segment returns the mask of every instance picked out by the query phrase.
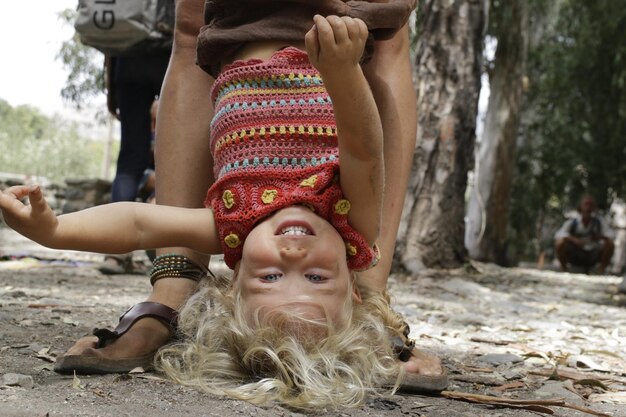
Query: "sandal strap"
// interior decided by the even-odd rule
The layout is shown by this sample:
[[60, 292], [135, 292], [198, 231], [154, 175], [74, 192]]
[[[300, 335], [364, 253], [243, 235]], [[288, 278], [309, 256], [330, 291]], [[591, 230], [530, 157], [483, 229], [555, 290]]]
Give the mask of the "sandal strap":
[[390, 336], [390, 340], [393, 351], [399, 361], [406, 362], [410, 359], [413, 350], [415, 346], [415, 341], [409, 338], [410, 330], [408, 323], [405, 321], [403, 321], [401, 331], [401, 335]]
[[414, 346], [414, 341], [409, 339], [403, 340], [403, 338], [399, 336], [394, 337], [390, 338], [391, 345], [394, 353], [397, 359], [403, 362], [408, 362], [412, 354]]
[[93, 334], [98, 337], [97, 348], [101, 348], [109, 345], [125, 333], [139, 320], [146, 317], [150, 317], [160, 320], [163, 324], [167, 326], [172, 334], [176, 332], [178, 312], [175, 310], [161, 303], [146, 301], [137, 304], [133, 306], [120, 316], [119, 323], [113, 331], [106, 329], [94, 329]]

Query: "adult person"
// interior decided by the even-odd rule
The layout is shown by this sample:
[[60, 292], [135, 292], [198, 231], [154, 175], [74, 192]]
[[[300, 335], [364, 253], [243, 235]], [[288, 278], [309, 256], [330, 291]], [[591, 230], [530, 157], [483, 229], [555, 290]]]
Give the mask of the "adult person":
[[[178, 0], [176, 12], [176, 25], [172, 55], [161, 93], [157, 125], [156, 157], [157, 181], [157, 204], [187, 207], [202, 207], [207, 189], [213, 181], [208, 140], [213, 109], [209, 93], [215, 79], [196, 65], [196, 49], [198, 33], [203, 24], [204, 0]], [[367, 291], [386, 293], [387, 281], [390, 270], [416, 138], [416, 105], [409, 54], [408, 28], [404, 26], [390, 39], [375, 42], [371, 59], [363, 67], [380, 112], [384, 134], [385, 171], [386, 185], [383, 207], [384, 219], [378, 243], [382, 256], [377, 266], [360, 274], [359, 284], [367, 283]], [[158, 279], [146, 303], [142, 303], [128, 314], [119, 337], [113, 337], [96, 349], [97, 340], [93, 337], [82, 338], [63, 357], [93, 360], [95, 373], [99, 365], [103, 369], [123, 369], [151, 356], [170, 339], [170, 329], [161, 318], [175, 313], [195, 291], [202, 270], [177, 277]], [[430, 388], [441, 389], [447, 382], [439, 359], [418, 349], [413, 349], [404, 368], [415, 377], [414, 386], [417, 390]], [[187, 257], [190, 264], [207, 265], [207, 257], [184, 248], [170, 248], [160, 253], [173, 253]], [[396, 7], [413, 9], [415, 1], [391, 1]], [[236, 58], [235, 50], [218, 65]], [[342, 1], [325, 2], [348, 9]], [[377, 6], [374, 2], [353, 2], [366, 6]], [[294, 4], [303, 2], [284, 1], [274, 6]], [[71, 366], [66, 366], [58, 371], [71, 372]], [[282, 31], [265, 30], [274, 36]], [[272, 27], [279, 27], [280, 21], [272, 21]], [[324, 2], [310, 2], [317, 7]]]
[[614, 248], [614, 233], [601, 216], [597, 215], [597, 206], [595, 200], [592, 196], [587, 195], [582, 197], [577, 209], [578, 213], [575, 217], [567, 219], [555, 234], [555, 249], [562, 271], [568, 271], [570, 265], [584, 268], [585, 272], [589, 273], [595, 265], [599, 263], [598, 274], [604, 274], [613, 254]]
[[[151, 108], [160, 91], [170, 57], [170, 49], [164, 49], [136, 55], [105, 57], [107, 93], [107, 106], [110, 113], [119, 119], [121, 127], [121, 144], [117, 162], [116, 174], [112, 185], [111, 202], [136, 200], [140, 183], [145, 170], [154, 166], [152, 147]], [[105, 274], [119, 274], [133, 272], [131, 254], [124, 255], [107, 255], [98, 269]]]

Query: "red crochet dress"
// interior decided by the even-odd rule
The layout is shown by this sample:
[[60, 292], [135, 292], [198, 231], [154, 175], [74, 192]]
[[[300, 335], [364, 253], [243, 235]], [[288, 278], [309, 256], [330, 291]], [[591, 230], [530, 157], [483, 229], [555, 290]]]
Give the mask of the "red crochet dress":
[[211, 92], [215, 113], [211, 126], [210, 146], [214, 159], [214, 172], [217, 182], [208, 190], [205, 205], [213, 209], [227, 265], [232, 269], [241, 258], [243, 242], [258, 222], [279, 209], [298, 204], [305, 205], [333, 225], [345, 241], [348, 265], [352, 270], [363, 270], [375, 265], [379, 258], [378, 251], [368, 245], [364, 237], [348, 224], [347, 215], [351, 205], [344, 198], [338, 182], [339, 171], [336, 123], [331, 102], [320, 77], [304, 52], [290, 47], [277, 52], [267, 61], [255, 59], [236, 62], [226, 67], [217, 79]]

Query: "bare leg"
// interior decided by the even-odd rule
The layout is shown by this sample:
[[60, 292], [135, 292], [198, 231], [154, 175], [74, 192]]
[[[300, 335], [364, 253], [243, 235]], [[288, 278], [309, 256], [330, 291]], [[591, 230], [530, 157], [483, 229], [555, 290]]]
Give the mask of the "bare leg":
[[[408, 28], [403, 28], [393, 39], [376, 43], [376, 52], [372, 60], [364, 69], [380, 112], [384, 134], [385, 186], [383, 208], [384, 218], [378, 243], [382, 258], [376, 267], [359, 274], [359, 286], [375, 292], [386, 291], [388, 278], [391, 268], [402, 211], [416, 143], [417, 118], [416, 97], [412, 79], [412, 68], [410, 63], [409, 50]], [[405, 368], [408, 372], [426, 375], [437, 375], [442, 373], [441, 360], [424, 352], [414, 352], [412, 358], [406, 363]]]
[[[210, 90], [214, 80], [196, 65], [196, 42], [199, 29], [203, 23], [204, 0], [177, 0], [175, 42], [160, 98], [156, 128], [156, 150], [155, 154], [156, 178], [156, 200], [158, 204], [186, 207], [202, 207], [207, 190], [213, 181], [212, 168], [212, 160], [209, 150], [209, 127], [213, 111], [210, 99]], [[187, 279], [161, 279], [155, 283], [150, 301], [156, 301], [178, 309], [196, 289], [195, 282]], [[160, 253], [168, 253], [173, 252], [187, 256], [200, 264], [208, 265], [208, 258], [185, 248], [170, 248], [157, 251]]]
[[555, 245], [555, 249], [556, 255], [561, 267], [562, 272], [568, 272], [567, 261], [567, 244], [565, 239], [560, 239], [562, 240], [557, 241]]
[[372, 60], [363, 69], [370, 85], [380, 113], [384, 135], [385, 184], [383, 208], [384, 218], [378, 243], [382, 258], [376, 267], [360, 274], [359, 284], [368, 289], [382, 292], [386, 289], [388, 276], [391, 268], [398, 230], [416, 141], [417, 117], [415, 92], [412, 81], [412, 72], [408, 51], [408, 29], [404, 28], [392, 40], [376, 43], [376, 52]]
[[604, 274], [609, 263], [612, 257], [614, 250], [614, 245], [613, 241], [605, 238], [600, 257], [600, 267], [599, 272], [602, 276]]
[[[203, 22], [204, 0], [177, 0], [176, 28], [172, 55], [162, 89], [156, 127], [157, 137], [156, 155], [157, 179], [157, 203], [188, 207], [201, 207], [208, 187], [212, 180], [212, 168], [208, 140], [210, 119], [213, 113], [209, 93], [214, 80], [195, 65], [197, 33]], [[96, 337], [87, 337], [79, 340], [66, 354], [79, 355], [88, 349], [90, 356], [94, 354], [108, 358], [132, 358], [154, 351], [167, 342], [170, 336], [168, 329], [156, 319], [145, 318], [136, 322], [130, 330], [112, 344], [94, 352]], [[157, 280], [148, 299], [178, 310], [196, 289], [196, 283], [189, 279], [169, 279]], [[200, 263], [208, 264], [208, 259], [185, 248], [171, 248], [159, 252], [166, 253], [172, 252], [185, 255]]]

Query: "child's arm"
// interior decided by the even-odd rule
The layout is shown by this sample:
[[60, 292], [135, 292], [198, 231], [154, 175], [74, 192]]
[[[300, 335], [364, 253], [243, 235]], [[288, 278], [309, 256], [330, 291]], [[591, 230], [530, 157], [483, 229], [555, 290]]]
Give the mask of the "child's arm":
[[[221, 253], [213, 216], [211, 209], [189, 209], [130, 202], [116, 203], [99, 206], [57, 217], [49, 207], [38, 186], [15, 186], [0, 193], [0, 206], [6, 223], [21, 234], [45, 246], [56, 249], [66, 249], [110, 253], [125, 253], [134, 250], [173, 246], [188, 247], [200, 252], [209, 253]], [[26, 205], [19, 201], [26, 197], [30, 200], [30, 205]]]
[[368, 33], [364, 22], [354, 18], [331, 16], [327, 17], [315, 16], [313, 28], [306, 34], [305, 41], [310, 61], [319, 70], [332, 101], [338, 132], [341, 187], [346, 197], [351, 203], [348, 222], [372, 244], [377, 239], [381, 222], [382, 198], [384, 182], [383, 135], [380, 117], [374, 98], [359, 63], [364, 48]]

